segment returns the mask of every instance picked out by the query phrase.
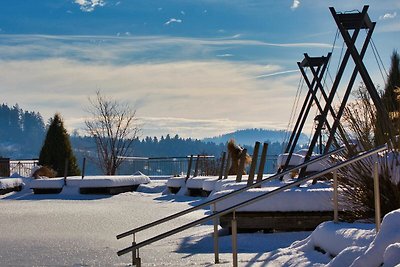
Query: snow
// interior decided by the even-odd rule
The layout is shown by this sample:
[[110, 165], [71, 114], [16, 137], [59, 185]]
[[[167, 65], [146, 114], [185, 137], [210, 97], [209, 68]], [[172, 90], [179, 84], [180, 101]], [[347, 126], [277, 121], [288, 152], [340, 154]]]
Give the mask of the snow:
[[[67, 177], [66, 182], [68, 186], [75, 186], [83, 188], [95, 187], [99, 188], [104, 187], [111, 187], [128, 186], [149, 183], [151, 178], [142, 174], [139, 175], [132, 175], [100, 176], [85, 176], [82, 180], [82, 177], [80, 176]], [[29, 183], [30, 188], [63, 188], [64, 184], [64, 178], [52, 178], [42, 177], [38, 179], [32, 179]]]
[[[168, 180], [162, 179], [152, 180], [147, 184], [141, 184], [138, 188], [138, 192], [129, 192], [113, 196], [107, 195], [80, 195], [78, 186], [70, 183], [65, 186], [60, 194], [40, 195], [33, 194], [28, 185], [30, 179], [22, 178], [26, 185], [22, 191], [9, 193], [0, 197], [0, 204], [2, 208], [0, 254], [1, 266], [128, 266], [131, 261], [130, 255], [117, 256], [116, 251], [131, 245], [132, 238], [116, 240], [115, 236], [120, 233], [194, 206], [207, 200], [204, 198], [181, 195], [163, 194]], [[268, 233], [238, 234], [238, 252], [239, 266], [380, 266], [395, 266], [400, 264], [400, 232], [398, 228], [400, 220], [400, 209], [385, 215], [380, 230], [375, 236], [375, 224], [324, 222], [312, 232]], [[140, 249], [143, 266], [186, 266], [190, 265], [211, 266], [214, 260], [212, 236], [212, 222], [194, 227]], [[207, 209], [201, 209], [195, 212], [142, 232], [137, 237], [137, 241], [141, 241], [212, 213]], [[220, 266], [232, 266], [231, 237], [225, 230], [219, 229]], [[313, 188], [297, 188], [286, 195], [295, 194], [303, 190], [309, 190]], [[327, 190], [322, 185], [312, 189], [317, 192]], [[286, 202], [302, 202], [302, 195], [295, 200], [289, 201], [285, 198]], [[267, 184], [257, 191], [268, 190]]]
[[219, 177], [213, 176], [195, 176], [197, 177], [192, 177], [187, 180], [186, 182], [186, 186], [187, 188], [191, 188], [202, 189], [203, 187], [203, 183], [208, 180], [214, 180]]
[[210, 177], [210, 178], [203, 181], [202, 188], [204, 191], [208, 191], [210, 192], [214, 191], [216, 182], [218, 181], [219, 177]]
[[172, 177], [168, 179], [167, 183], [167, 187], [181, 187], [185, 185], [186, 177], [180, 176], [176, 176], [178, 177]]
[[50, 178], [43, 177], [36, 179], [32, 179], [29, 184], [30, 188], [34, 189], [37, 188], [43, 188], [56, 189], [63, 188], [64, 184], [64, 178]]
[[[294, 166], [302, 164], [304, 161], [304, 155], [293, 153], [291, 157], [288, 165], [290, 166]], [[277, 159], [277, 164], [278, 168], [283, 166], [286, 162], [287, 159], [289, 155], [289, 153], [283, 153], [285, 154], [280, 154]]]
[[150, 178], [147, 176], [142, 174], [140, 175], [126, 175], [104, 176], [86, 176], [82, 179], [80, 176], [70, 177], [67, 178], [67, 185], [78, 186], [82, 188], [97, 187], [110, 187], [129, 186], [134, 185], [145, 184], [150, 182]]
[[0, 189], [5, 189], [12, 188], [24, 185], [22, 179], [20, 178], [0, 178]]
[[[257, 212], [270, 211], [333, 211], [333, 205], [332, 201], [333, 191], [331, 188], [302, 188], [297, 187], [286, 190], [283, 192], [238, 209], [238, 211], [253, 211]], [[216, 210], [220, 211], [250, 199], [266, 193], [278, 188], [277, 186], [250, 189], [234, 197], [223, 200], [216, 203]], [[233, 191], [234, 190], [224, 190], [212, 194], [211, 199], [219, 197]]]

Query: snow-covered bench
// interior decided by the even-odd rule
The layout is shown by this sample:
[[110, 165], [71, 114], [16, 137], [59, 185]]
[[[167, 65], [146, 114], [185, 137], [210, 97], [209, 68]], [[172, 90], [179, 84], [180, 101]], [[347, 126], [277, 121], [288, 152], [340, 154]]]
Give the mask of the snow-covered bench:
[[178, 193], [178, 192], [181, 188], [185, 186], [186, 178], [185, 176], [172, 176], [174, 177], [170, 177], [167, 182], [167, 187], [169, 191], [170, 192], [174, 194]]
[[82, 179], [81, 177], [68, 177], [67, 181], [67, 185], [72, 186], [78, 186], [81, 194], [109, 194], [113, 195], [125, 192], [131, 192], [136, 190], [140, 184], [146, 184], [150, 182], [150, 178], [145, 175], [118, 175], [114, 176], [86, 176]]
[[33, 179], [29, 184], [31, 189], [33, 190], [34, 194], [57, 194], [61, 192], [64, 186], [64, 178], [53, 178], [41, 177], [43, 178]]
[[211, 184], [207, 184], [206, 188], [209, 189], [213, 186], [211, 185], [214, 183], [218, 180], [218, 176], [196, 176], [198, 177], [193, 177], [189, 178], [186, 182], [186, 186], [188, 191], [189, 196], [203, 196], [205, 197], [207, 196], [212, 192], [207, 190], [207, 192], [203, 191], [203, 184], [207, 181], [211, 180], [210, 181]]
[[[319, 184], [313, 187], [298, 187], [290, 189], [239, 209], [235, 213], [237, 220], [238, 229], [243, 230], [308, 230], [313, 229], [322, 222], [333, 219], [333, 206], [332, 202], [333, 190], [327, 186], [318, 186]], [[234, 197], [226, 199], [216, 203], [215, 210], [220, 211], [275, 189], [279, 186], [274, 183], [273, 186], [251, 189]], [[232, 213], [220, 217], [220, 224], [222, 228], [231, 228]], [[231, 190], [223, 190], [213, 194], [210, 199], [216, 198], [233, 191]]]
[[0, 195], [15, 191], [21, 191], [24, 184], [21, 178], [0, 178]]

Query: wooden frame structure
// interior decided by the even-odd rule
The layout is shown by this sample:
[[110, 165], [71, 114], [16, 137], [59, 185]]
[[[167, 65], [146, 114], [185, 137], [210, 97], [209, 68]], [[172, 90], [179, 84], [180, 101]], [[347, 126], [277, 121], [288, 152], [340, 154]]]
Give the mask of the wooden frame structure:
[[[334, 8], [330, 7], [331, 13], [337, 25], [339, 31], [347, 47], [339, 66], [337, 74], [328, 96], [324, 91], [321, 83], [330, 55], [325, 57], [315, 58], [309, 57], [306, 53], [304, 60], [298, 65], [308, 87], [309, 91], [304, 103], [294, 130], [284, 153], [289, 153], [284, 169], [286, 169], [297, 142], [299, 136], [313, 101], [316, 102], [320, 115], [318, 116], [319, 120], [317, 124], [306, 155], [304, 161], [308, 161], [312, 154], [324, 127], [328, 130], [328, 138], [323, 153], [324, 154], [328, 153], [334, 143], [337, 148], [338, 143], [335, 137], [337, 130], [346, 146], [351, 151], [352, 149], [348, 143], [344, 132], [341, 126], [340, 121], [358, 74], [360, 75], [383, 123], [389, 122], [389, 116], [372, 81], [364, 64], [363, 59], [367, 50], [376, 22], [372, 22], [367, 12], [369, 6], [365, 5], [361, 12], [345, 13], [337, 13]], [[350, 57], [354, 60], [355, 66], [347, 86], [337, 113], [333, 109], [332, 104]], [[356, 42], [361, 30], [365, 30], [367, 33], [359, 53], [356, 47]], [[320, 89], [326, 105], [322, 108], [315, 96], [315, 92]], [[312, 82], [309, 81], [304, 68], [309, 67], [314, 77]], [[328, 124], [327, 117], [329, 112], [333, 119], [333, 125]], [[301, 169], [299, 176], [304, 176], [306, 172], [306, 167]], [[387, 124], [390, 131], [390, 124]]]

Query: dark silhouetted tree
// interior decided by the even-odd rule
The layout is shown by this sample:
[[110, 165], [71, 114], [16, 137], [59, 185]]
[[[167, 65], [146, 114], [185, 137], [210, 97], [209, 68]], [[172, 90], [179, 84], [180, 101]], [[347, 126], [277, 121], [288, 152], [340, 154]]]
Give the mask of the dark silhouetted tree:
[[47, 166], [52, 168], [57, 172], [57, 176], [63, 176], [65, 171], [65, 166], [66, 158], [68, 161], [68, 176], [80, 175], [80, 171], [77, 165], [76, 159], [73, 153], [70, 141], [69, 136], [64, 126], [63, 120], [57, 112], [54, 117], [50, 121], [44, 144], [40, 152], [39, 161], [39, 165]]

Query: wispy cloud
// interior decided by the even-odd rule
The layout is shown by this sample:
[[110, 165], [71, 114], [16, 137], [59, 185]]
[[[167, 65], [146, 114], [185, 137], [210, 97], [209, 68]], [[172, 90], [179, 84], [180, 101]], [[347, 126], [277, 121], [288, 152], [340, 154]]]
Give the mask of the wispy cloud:
[[75, 0], [74, 2], [79, 5], [80, 5], [80, 9], [85, 12], [90, 12], [94, 11], [96, 7], [100, 7], [105, 6], [106, 3], [105, 0]]
[[397, 13], [395, 12], [391, 13], [387, 13], [379, 17], [380, 20], [384, 20], [393, 19], [397, 16]]
[[169, 19], [166, 23], [165, 21], [164, 25], [168, 25], [172, 23], [182, 23], [182, 20], [180, 19], [173, 18]]
[[[143, 133], [154, 135], [173, 133], [188, 137], [205, 137], [216, 131], [222, 133], [248, 126], [281, 129], [286, 125], [296, 89], [298, 75], [284, 77], [267, 81], [254, 78], [265, 73], [267, 66], [219, 61], [181, 61], [166, 63], [151, 64], [145, 63], [122, 66], [114, 65], [100, 65], [62, 59], [46, 59], [48, 60], [3, 61], [0, 67], [1, 93], [5, 103], [17, 103], [25, 109], [39, 111], [46, 119], [59, 112], [63, 115], [69, 130], [84, 127], [81, 123], [85, 114], [84, 109], [88, 104], [88, 97], [93, 96], [96, 90], [101, 90], [103, 94], [124, 101], [128, 100], [137, 107], [137, 115], [144, 119]], [[159, 118], [156, 122], [145, 118]], [[238, 110], [238, 104], [242, 107], [250, 107]], [[207, 102], [207, 109], [203, 107]], [[272, 69], [280, 67], [267, 67]]]
[[293, 10], [297, 9], [300, 5], [300, 1], [298, 0], [293, 0], [293, 2], [291, 6], [292, 11]]
[[[183, 60], [198, 58], [200, 54], [202, 59], [214, 59], [216, 54], [228, 56], [227, 47], [232, 48], [238, 47], [243, 48], [250, 48], [256, 46], [266, 50], [265, 53], [271, 53], [270, 47], [286, 49], [307, 48], [331, 48], [331, 44], [319, 43], [270, 43], [258, 40], [244, 39], [236, 39], [235, 37], [219, 38], [193, 38], [158, 36], [129, 36], [129, 34], [121, 34], [121, 36], [65, 36], [43, 35], [9, 35], [3, 34], [0, 40], [0, 47], [3, 52], [2, 58], [7, 59], [30, 58], [69, 58], [75, 60], [81, 60], [87, 62], [113, 64], [128, 64], [134, 60], [135, 62], [147, 60], [158, 61]], [[256, 56], [253, 60], [258, 61], [260, 57]], [[251, 61], [251, 56], [246, 59]]]
[[274, 76], [281, 75], [289, 74], [299, 72], [299, 70], [288, 70], [284, 71], [281, 71], [272, 73], [264, 74], [258, 76], [255, 78], [266, 78]]
[[232, 57], [233, 55], [234, 54], [227, 53], [225, 54], [220, 54], [216, 56], [218, 57]]

